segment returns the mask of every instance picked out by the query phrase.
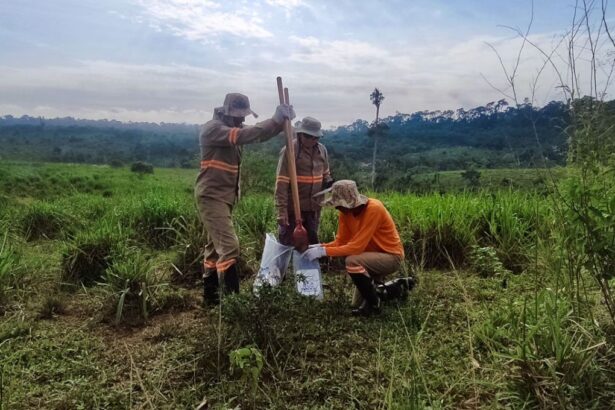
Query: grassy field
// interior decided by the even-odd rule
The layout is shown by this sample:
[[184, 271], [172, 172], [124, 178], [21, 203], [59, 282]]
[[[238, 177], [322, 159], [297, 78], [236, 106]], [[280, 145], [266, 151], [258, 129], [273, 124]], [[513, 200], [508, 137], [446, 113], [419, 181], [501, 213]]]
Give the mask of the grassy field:
[[[261, 193], [258, 181], [245, 186], [247, 193], [235, 210], [236, 227], [242, 246], [242, 294], [226, 298], [220, 308], [206, 309], [200, 305], [199, 258], [203, 238], [192, 195], [195, 170], [156, 169], [153, 175], [137, 175], [124, 168], [3, 162], [0, 169], [0, 409], [44, 408], [57, 409], [104, 408], [189, 409], [206, 400], [210, 408], [420, 409], [425, 408], [612, 408], [615, 401], [615, 333], [595, 284], [585, 277], [583, 313], [570, 295], [574, 291], [558, 264], [566, 255], [558, 244], [558, 218], [551, 199], [540, 192], [516, 189], [527, 182], [502, 186], [496, 180], [522, 181], [530, 171], [500, 173], [485, 190], [442, 195], [378, 194], [396, 219], [407, 253], [405, 270], [418, 276], [419, 284], [405, 303], [387, 305], [381, 316], [366, 320], [350, 317], [348, 308], [352, 287], [339, 260], [324, 261], [325, 299], [322, 303], [296, 295], [289, 280], [279, 289], [265, 290], [258, 299], [250, 293], [254, 272], [258, 267], [266, 232], [275, 231], [272, 197]], [[336, 215], [328, 209], [323, 215], [321, 240], [333, 238]]]

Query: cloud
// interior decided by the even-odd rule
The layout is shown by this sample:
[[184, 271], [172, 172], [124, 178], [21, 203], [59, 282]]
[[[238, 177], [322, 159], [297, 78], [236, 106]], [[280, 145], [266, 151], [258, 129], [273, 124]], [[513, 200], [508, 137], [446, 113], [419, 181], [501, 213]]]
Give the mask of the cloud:
[[290, 10], [306, 4], [303, 0], [266, 0], [266, 3], [270, 5], [270, 6], [281, 7], [285, 9]]
[[289, 58], [292, 61], [310, 64], [325, 66], [339, 70], [355, 70], [359, 64], [366, 66], [376, 64], [388, 55], [386, 51], [369, 43], [360, 41], [348, 40], [322, 41], [314, 37], [303, 37], [291, 36], [291, 40], [295, 41], [299, 45], [298, 49], [291, 54]]
[[168, 30], [175, 35], [189, 40], [210, 43], [219, 36], [224, 34], [244, 38], [268, 38], [273, 36], [271, 32], [265, 28], [262, 20], [256, 14], [241, 9], [237, 11], [223, 11], [221, 5], [213, 1], [204, 0], [140, 0], [140, 4], [153, 25], [160, 28]]

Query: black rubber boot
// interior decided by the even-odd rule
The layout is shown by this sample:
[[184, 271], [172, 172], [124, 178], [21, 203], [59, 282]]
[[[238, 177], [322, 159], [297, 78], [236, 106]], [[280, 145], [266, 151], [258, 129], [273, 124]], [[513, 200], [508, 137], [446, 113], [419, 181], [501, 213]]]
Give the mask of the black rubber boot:
[[411, 277], [405, 277], [392, 280], [387, 282], [382, 285], [377, 286], [377, 290], [378, 294], [382, 300], [403, 300], [407, 299], [409, 291], [413, 289], [415, 285], [415, 280]]
[[204, 272], [203, 277], [203, 295], [204, 303], [211, 306], [219, 304], [219, 284], [218, 277], [216, 269], [207, 268]]
[[363, 275], [350, 274], [350, 277], [364, 300], [360, 307], [352, 310], [352, 315], [359, 316], [368, 316], [380, 313], [380, 298], [378, 295], [370, 277]]
[[225, 294], [235, 293], [239, 293], [239, 285], [240, 285], [238, 272], [237, 267], [237, 263], [235, 263], [226, 270], [223, 274], [224, 289], [223, 290]]

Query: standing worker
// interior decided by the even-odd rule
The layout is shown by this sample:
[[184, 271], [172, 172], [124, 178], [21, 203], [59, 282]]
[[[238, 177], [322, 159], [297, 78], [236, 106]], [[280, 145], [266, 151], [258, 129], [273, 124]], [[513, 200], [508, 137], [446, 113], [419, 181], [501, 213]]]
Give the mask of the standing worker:
[[237, 259], [240, 253], [239, 242], [233, 226], [231, 216], [233, 207], [240, 195], [240, 166], [242, 149], [241, 145], [265, 141], [280, 133], [285, 119], [293, 119], [295, 115], [292, 106], [284, 104], [278, 106], [272, 118], [258, 123], [253, 126], [244, 126], [245, 117], [251, 115], [257, 116], [250, 108], [249, 97], [238, 93], [228, 93], [222, 107], [215, 108], [213, 119], [204, 125], [200, 134], [201, 168], [196, 180], [195, 195], [200, 217], [207, 233], [207, 240], [204, 257], [203, 289], [204, 301], [209, 304], [219, 303], [219, 286], [226, 293], [239, 293], [239, 276], [237, 270]]
[[[404, 299], [415, 284], [411, 277], [398, 279], [382, 284], [385, 276], [399, 270], [404, 257], [404, 250], [397, 230], [391, 216], [380, 200], [360, 194], [354, 181], [348, 180], [341, 180], [334, 183], [331, 188], [323, 191], [318, 195], [330, 193], [330, 197], [322, 202], [322, 206], [333, 206], [339, 211], [338, 228], [335, 241], [324, 244], [312, 245], [302, 256], [312, 261], [324, 256], [345, 257], [346, 270], [356, 287], [352, 314], [368, 316], [373, 313], [379, 313], [381, 299]], [[376, 289], [374, 282], [380, 284]]]
[[[313, 198], [315, 194], [330, 186], [333, 181], [330, 174], [327, 149], [319, 141], [323, 134], [320, 121], [311, 117], [305, 117], [298, 125], [295, 132], [296, 136], [294, 143], [295, 160], [302, 222], [307, 231], [309, 244], [318, 244], [318, 230], [321, 206], [318, 201]], [[287, 150], [285, 146], [280, 152], [277, 173], [275, 193], [275, 201], [280, 243], [288, 246], [292, 245], [296, 219], [293, 208], [287, 157]]]

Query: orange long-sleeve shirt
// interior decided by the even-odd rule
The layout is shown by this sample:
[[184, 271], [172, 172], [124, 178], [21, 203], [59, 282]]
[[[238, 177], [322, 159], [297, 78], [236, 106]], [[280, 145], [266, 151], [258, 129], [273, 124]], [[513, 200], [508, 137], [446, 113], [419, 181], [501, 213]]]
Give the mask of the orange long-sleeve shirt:
[[397, 230], [391, 216], [380, 200], [370, 198], [367, 203], [366, 208], [356, 217], [350, 213], [346, 214], [340, 212], [336, 239], [332, 242], [324, 244], [327, 256], [347, 256], [360, 254], [364, 252], [379, 252], [397, 255], [404, 257], [404, 250]]

